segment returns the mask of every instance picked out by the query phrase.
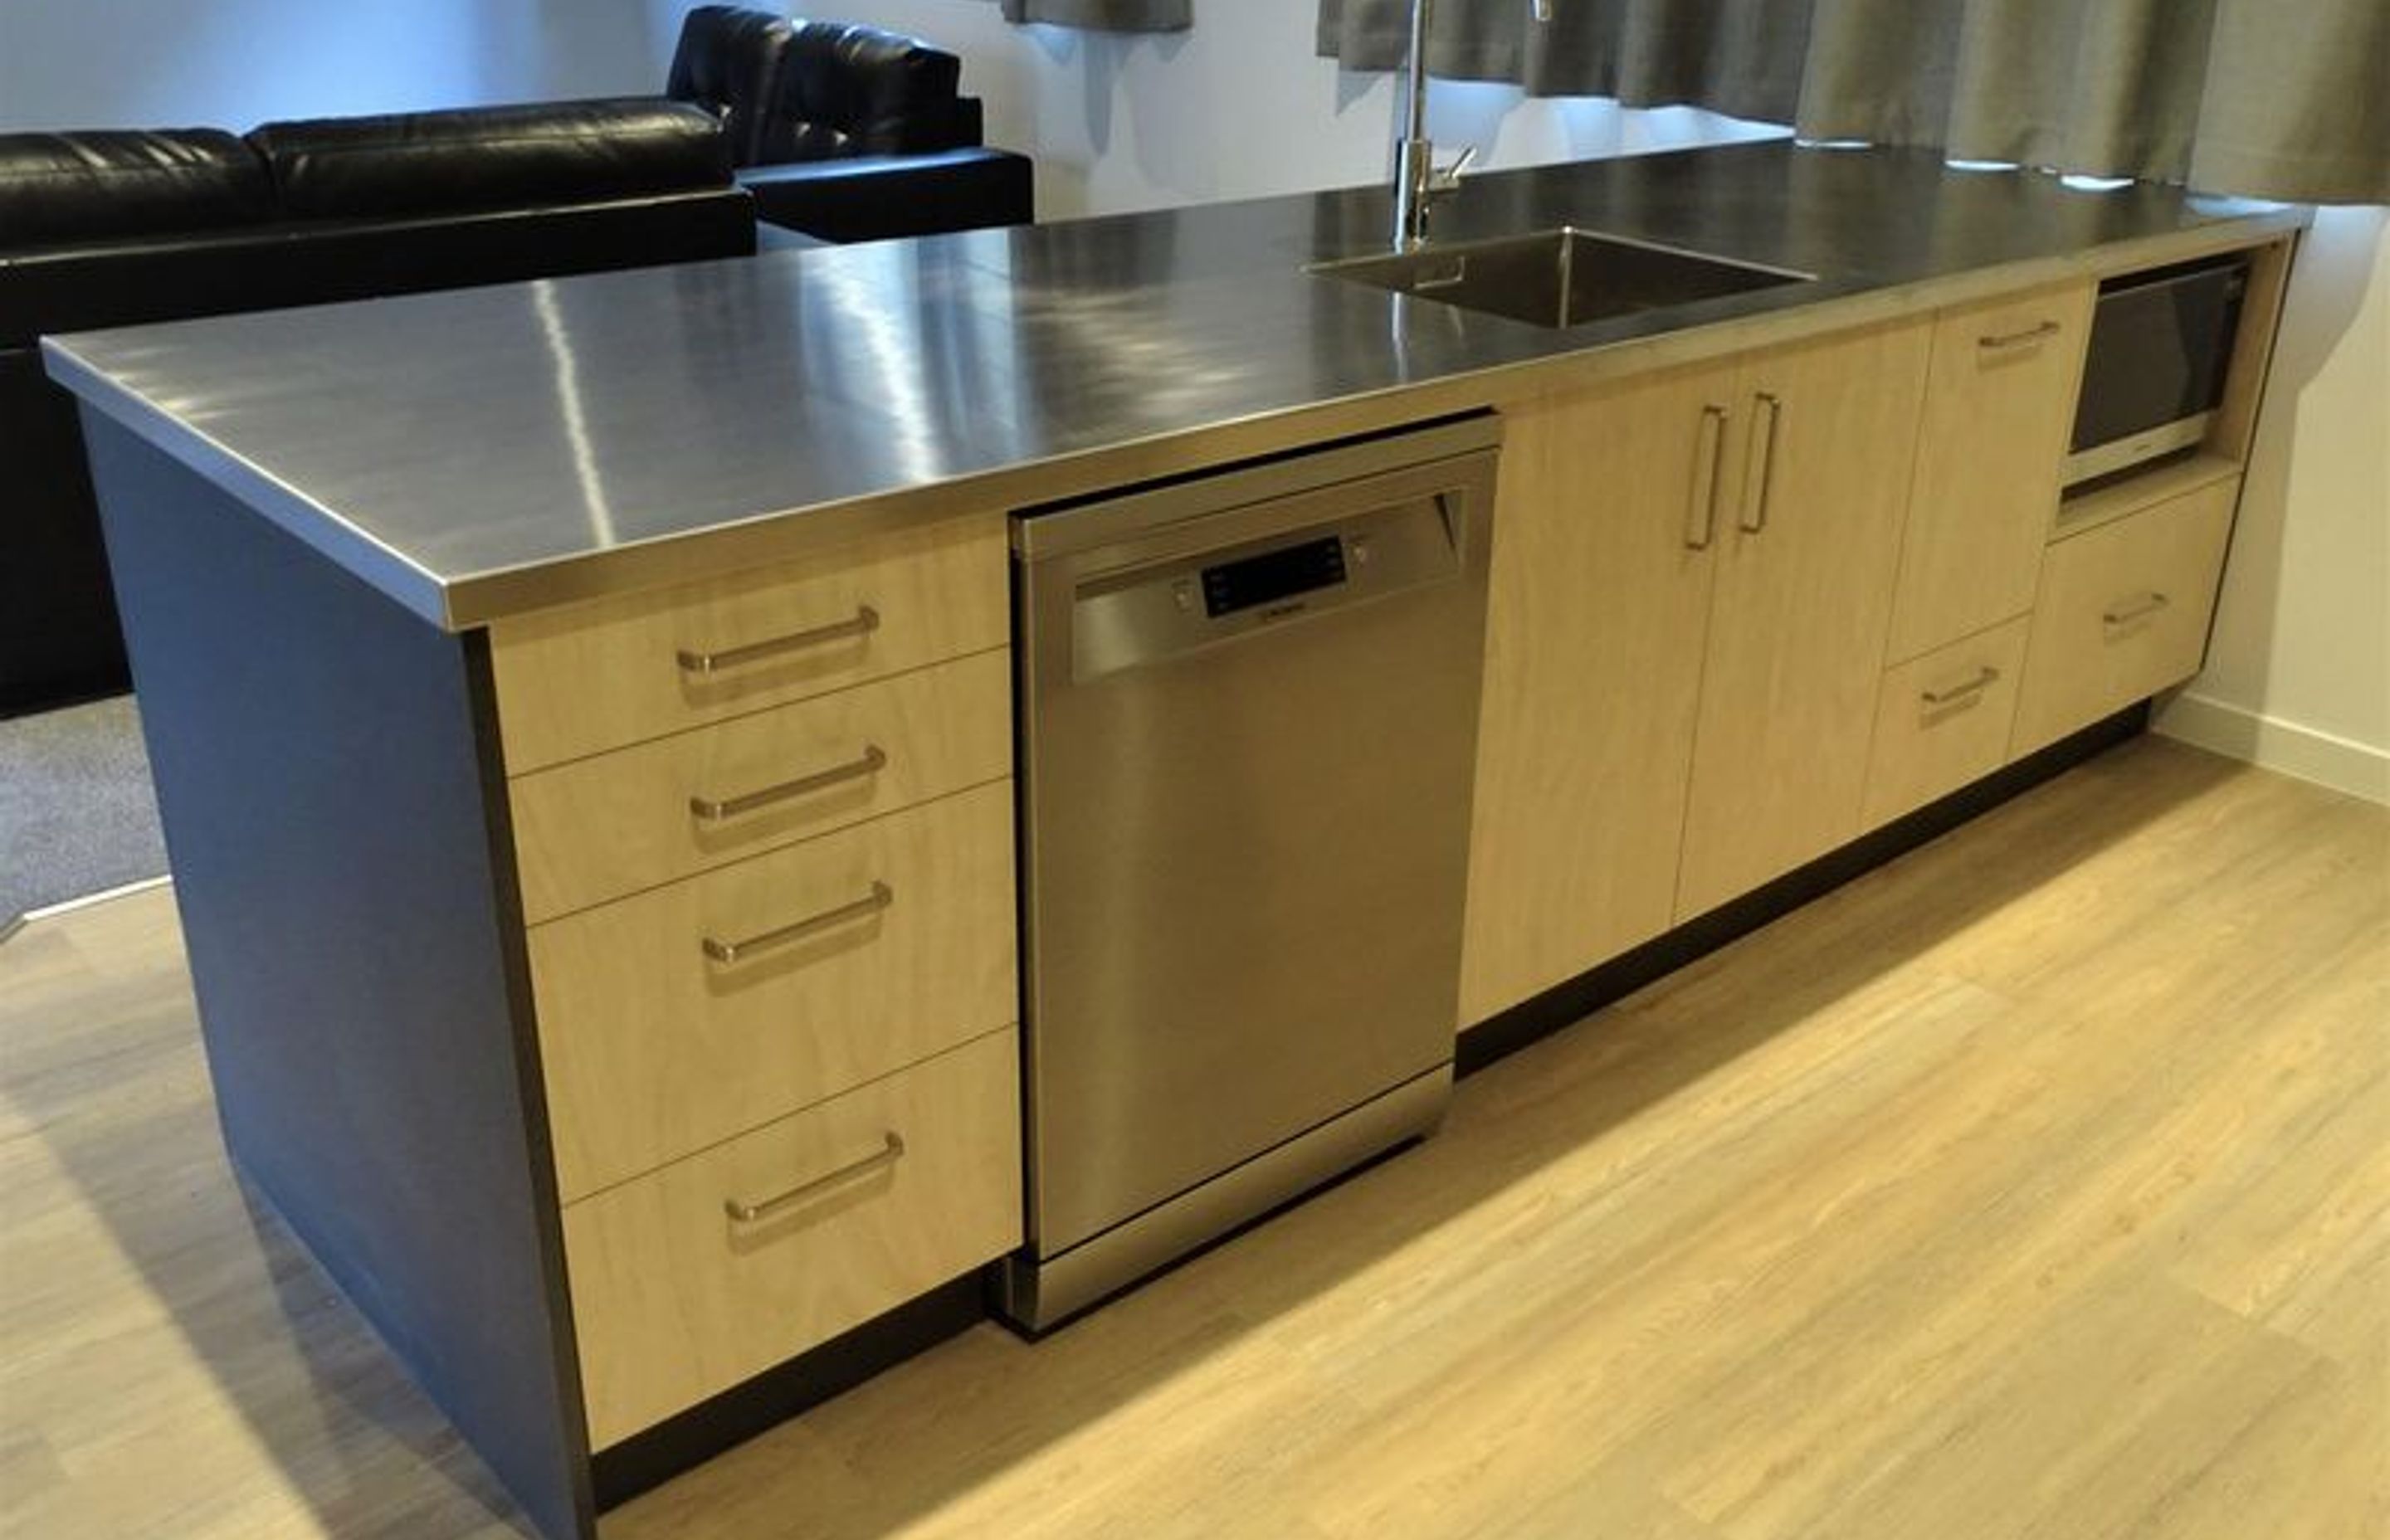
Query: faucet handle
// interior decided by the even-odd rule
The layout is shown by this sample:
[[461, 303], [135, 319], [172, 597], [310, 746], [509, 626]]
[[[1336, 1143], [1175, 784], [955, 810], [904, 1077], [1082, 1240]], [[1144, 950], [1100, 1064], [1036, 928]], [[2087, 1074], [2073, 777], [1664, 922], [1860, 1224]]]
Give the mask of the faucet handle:
[[1448, 165], [1433, 170], [1429, 179], [1429, 191], [1435, 193], [1449, 193], [1458, 190], [1478, 154], [1477, 146], [1466, 146]]

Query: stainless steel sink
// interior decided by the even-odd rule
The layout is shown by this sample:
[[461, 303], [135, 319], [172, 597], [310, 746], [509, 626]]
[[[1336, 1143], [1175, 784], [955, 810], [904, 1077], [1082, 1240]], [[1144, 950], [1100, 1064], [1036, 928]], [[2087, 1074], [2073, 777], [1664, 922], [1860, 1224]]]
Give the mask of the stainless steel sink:
[[1314, 264], [1308, 272], [1558, 329], [1613, 316], [1813, 279], [1813, 275], [1725, 259], [1635, 240], [1563, 228], [1523, 236], [1451, 244]]

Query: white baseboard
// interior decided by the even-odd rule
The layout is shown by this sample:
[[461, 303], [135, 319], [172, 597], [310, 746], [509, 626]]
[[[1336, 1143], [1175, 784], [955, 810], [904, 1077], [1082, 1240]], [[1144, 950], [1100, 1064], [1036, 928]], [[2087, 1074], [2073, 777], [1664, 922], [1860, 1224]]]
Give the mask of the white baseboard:
[[2390, 751], [2192, 693], [2185, 693], [2165, 703], [2152, 718], [2152, 730], [2177, 740], [2379, 803], [2390, 806]]
[[32, 922], [49, 918], [171, 884], [171, 874], [140, 879], [97, 892], [40, 907], [13, 916], [0, 916], [0, 942], [5, 942]]

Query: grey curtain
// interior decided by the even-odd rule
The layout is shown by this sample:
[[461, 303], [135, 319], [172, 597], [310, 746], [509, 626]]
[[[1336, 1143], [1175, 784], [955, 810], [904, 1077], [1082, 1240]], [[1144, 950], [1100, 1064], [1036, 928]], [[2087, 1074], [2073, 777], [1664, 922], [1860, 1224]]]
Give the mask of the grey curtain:
[[[2202, 190], [2320, 202], [2390, 202], [2390, 0], [1556, 0], [1553, 23], [1533, 23], [1527, 0], [1439, 0], [1429, 64], [1440, 75], [1519, 82], [1536, 94], [1607, 96], [1629, 106], [1685, 104], [1793, 125], [1805, 136], [1938, 147], [1953, 157], [2185, 183]], [[1319, 51], [1358, 70], [1396, 68], [1404, 51], [1408, 0], [1319, 0]]]
[[1037, 22], [1096, 30], [1125, 32], [1177, 32], [1192, 28], [1191, 0], [1000, 0], [1006, 19], [1016, 23]]
[[[1553, 20], [1536, 23], [1529, 0], [1436, 0], [1428, 54], [1431, 71], [1446, 78], [1513, 82], [1538, 95], [1587, 95], [1612, 97], [1627, 106], [1700, 105], [1741, 117], [1790, 122], [1798, 96], [1810, 29], [1809, 0], [1552, 0]], [[1319, 0], [1318, 51], [1355, 70], [1398, 70], [1407, 55], [1409, 0]]]

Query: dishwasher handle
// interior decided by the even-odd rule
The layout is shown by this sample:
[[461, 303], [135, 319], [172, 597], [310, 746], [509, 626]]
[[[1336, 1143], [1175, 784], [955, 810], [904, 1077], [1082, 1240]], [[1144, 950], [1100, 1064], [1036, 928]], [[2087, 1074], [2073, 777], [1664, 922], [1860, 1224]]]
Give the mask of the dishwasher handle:
[[1016, 612], [1024, 680], [1032, 688], [1064, 688], [1217, 648], [1237, 646], [1427, 586], [1461, 582], [1482, 591], [1487, 570], [1500, 441], [1498, 419], [1479, 417], [1298, 455], [1170, 484], [1013, 516], [1011, 533], [1020, 592]]

